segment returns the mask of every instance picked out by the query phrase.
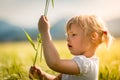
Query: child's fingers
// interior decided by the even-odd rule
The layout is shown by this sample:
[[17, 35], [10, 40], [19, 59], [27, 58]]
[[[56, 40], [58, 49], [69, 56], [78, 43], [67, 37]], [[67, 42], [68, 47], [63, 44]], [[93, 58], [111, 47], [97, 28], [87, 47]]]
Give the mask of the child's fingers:
[[41, 20], [46, 22], [47, 21], [48, 21], [47, 17], [43, 15], [42, 15], [40, 19]]
[[36, 66], [31, 66], [29, 72], [29, 78], [32, 79], [36, 79], [34, 78], [42, 80], [43, 78], [43, 76], [41, 70], [35, 67]]
[[34, 76], [30, 73], [29, 72], [29, 77], [30, 79], [34, 79]]
[[44, 18], [47, 22], [48, 20], [48, 19], [45, 15]]
[[34, 74], [29, 73], [29, 78], [32, 79], [37, 79], [42, 80], [43, 78], [43, 76], [38, 73], [34, 73]]
[[36, 66], [31, 66], [30, 71], [29, 69], [29, 73], [34, 74], [38, 73], [37, 72], [37, 68], [34, 67]]
[[40, 70], [34, 66], [31, 66], [30, 71], [29, 69], [29, 73], [34, 74], [42, 75], [41, 74], [41, 70]]

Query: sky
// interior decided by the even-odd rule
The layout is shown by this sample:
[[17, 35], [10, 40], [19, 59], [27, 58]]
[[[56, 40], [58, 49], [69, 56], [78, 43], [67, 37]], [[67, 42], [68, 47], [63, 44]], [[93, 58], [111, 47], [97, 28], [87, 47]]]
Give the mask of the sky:
[[[115, 18], [120, 17], [120, 0], [54, 0], [54, 8], [53, 8], [51, 3], [50, 2], [48, 13], [48, 18], [51, 24], [53, 24], [57, 21], [63, 17], [69, 16], [71, 17], [75, 15], [86, 14], [94, 14], [99, 16], [105, 20], [109, 20]], [[37, 23], [41, 15], [45, 14], [44, 13], [45, 1], [47, 0], [0, 0], [0, 20], [4, 20], [11, 23], [12, 24], [23, 27], [37, 26]]]

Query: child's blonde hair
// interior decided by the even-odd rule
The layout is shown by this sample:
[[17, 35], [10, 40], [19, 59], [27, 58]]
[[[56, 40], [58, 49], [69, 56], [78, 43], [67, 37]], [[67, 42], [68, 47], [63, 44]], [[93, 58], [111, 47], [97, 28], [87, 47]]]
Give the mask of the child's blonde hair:
[[81, 29], [84, 30], [84, 37], [88, 37], [92, 32], [97, 32], [97, 33], [99, 37], [99, 43], [97, 44], [102, 44], [100, 43], [105, 42], [107, 46], [108, 47], [111, 42], [112, 38], [108, 31], [108, 30], [105, 26], [104, 22], [98, 17], [94, 15], [79, 15], [81, 16], [76, 16], [69, 20], [66, 26], [66, 30], [68, 31], [71, 27], [71, 24], [78, 24]]

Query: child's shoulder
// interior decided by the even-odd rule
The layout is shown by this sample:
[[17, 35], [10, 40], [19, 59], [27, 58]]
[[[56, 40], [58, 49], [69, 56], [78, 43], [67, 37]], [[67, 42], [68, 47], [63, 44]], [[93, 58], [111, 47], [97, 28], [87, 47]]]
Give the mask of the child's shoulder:
[[87, 58], [87, 57], [83, 55], [78, 55], [80, 56], [74, 56], [73, 59], [74, 61], [74, 59], [77, 60], [90, 61], [95, 61], [100, 60], [96, 57]]
[[77, 64], [80, 70], [80, 73], [86, 73], [92, 70], [90, 70], [92, 66], [92, 68], [98, 67], [99, 63], [98, 59], [96, 58], [88, 58], [83, 55], [79, 55], [81, 56], [75, 56], [73, 59]]

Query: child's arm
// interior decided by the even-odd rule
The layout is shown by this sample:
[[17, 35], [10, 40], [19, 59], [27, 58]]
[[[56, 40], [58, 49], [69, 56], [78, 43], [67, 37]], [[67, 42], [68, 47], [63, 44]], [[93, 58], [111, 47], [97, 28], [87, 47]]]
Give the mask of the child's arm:
[[45, 72], [40, 69], [39, 69], [34, 66], [33, 65], [30, 69], [29, 74], [30, 79], [35, 79], [33, 78], [40, 80], [44, 80], [42, 79], [47, 80], [61, 80], [61, 74], [57, 76], [51, 75]]
[[50, 29], [50, 25], [46, 17], [45, 16], [41, 16], [40, 21], [39, 19], [38, 27], [41, 34], [43, 47], [44, 52], [44, 56], [49, 67], [54, 70], [61, 73], [72, 74], [79, 74], [80, 72], [79, 68], [78, 67], [76, 62], [72, 60], [61, 60], [57, 51], [51, 39], [50, 31], [49, 27]]

